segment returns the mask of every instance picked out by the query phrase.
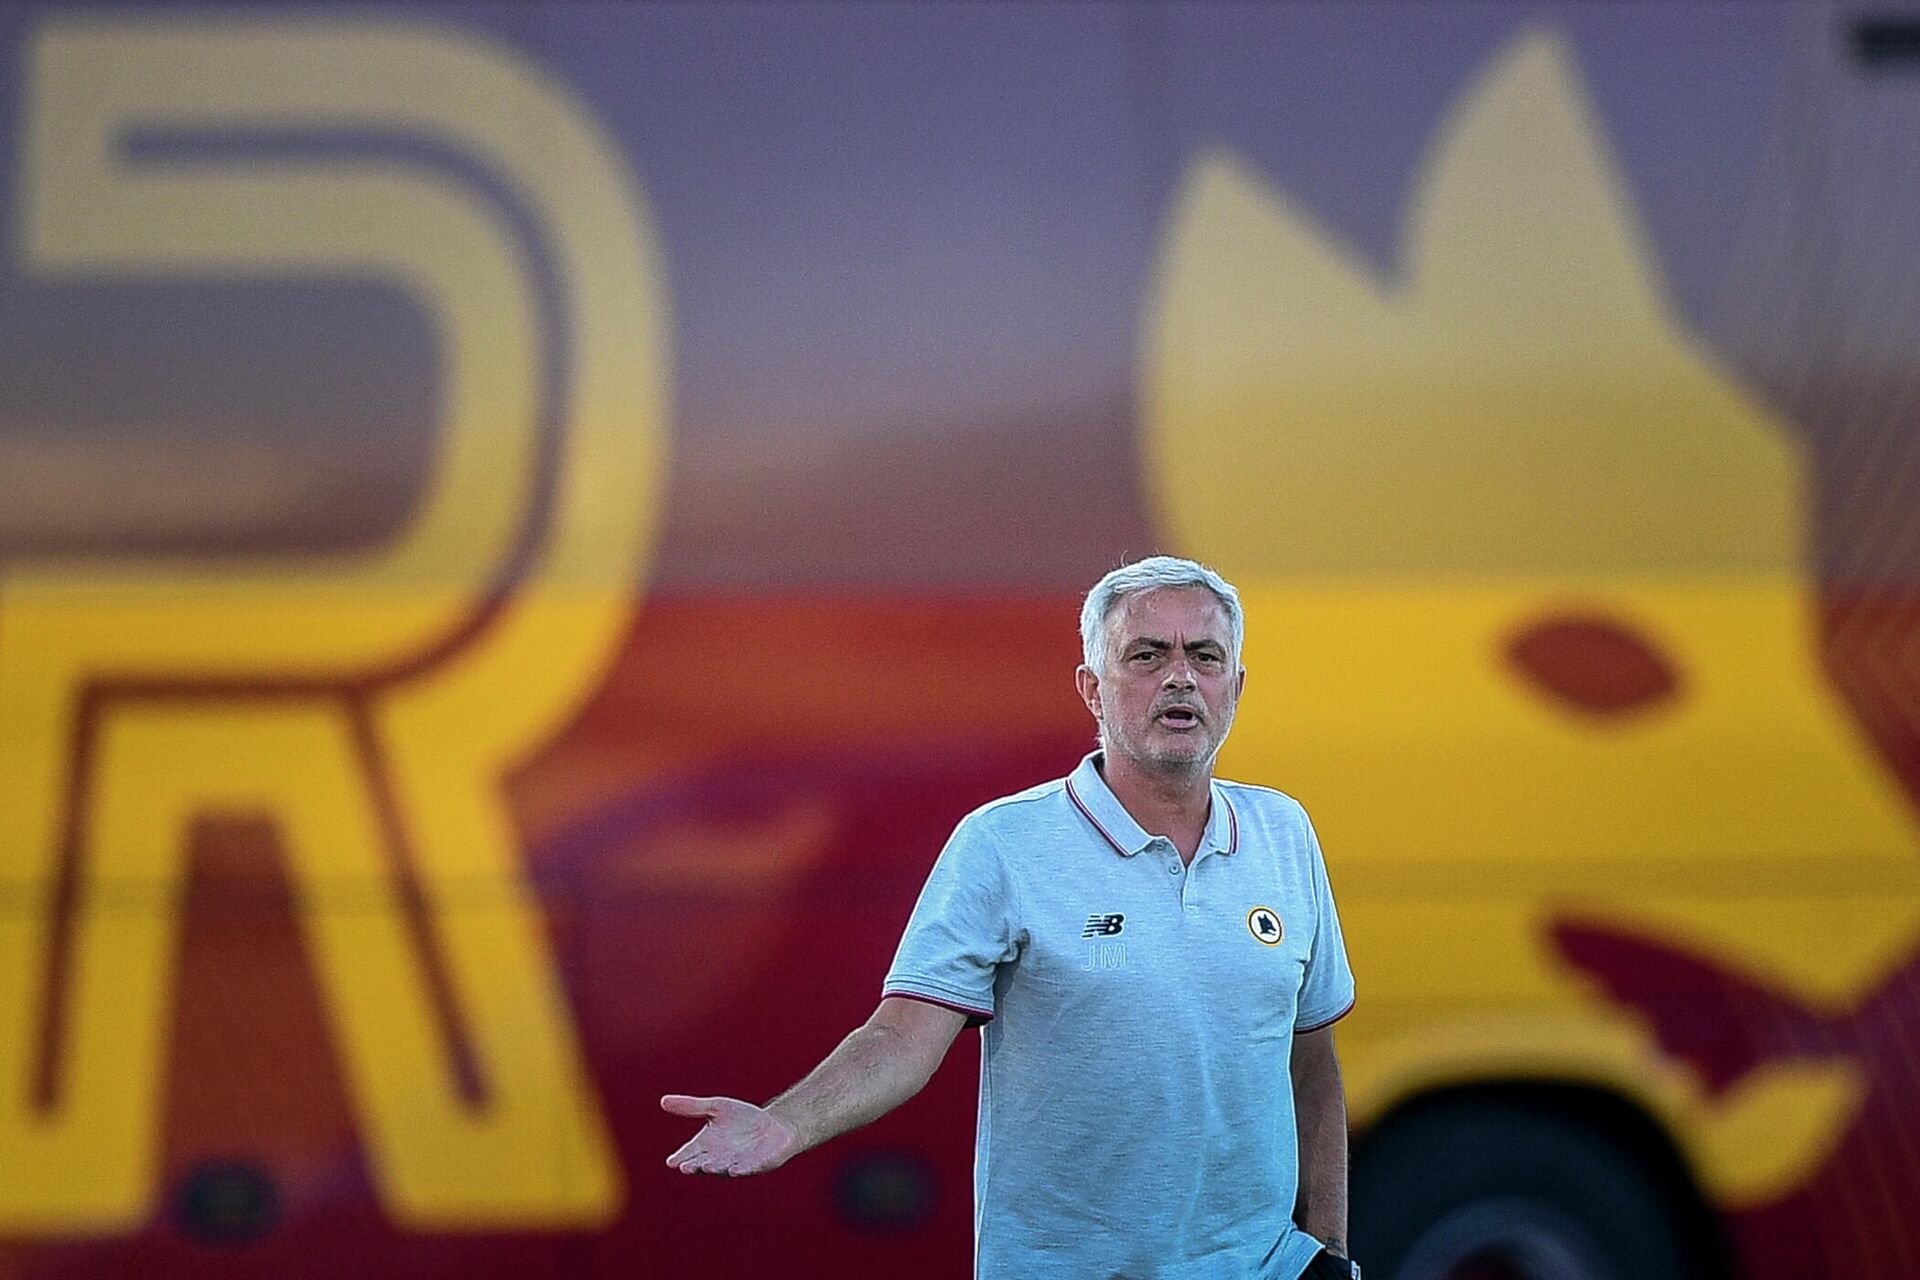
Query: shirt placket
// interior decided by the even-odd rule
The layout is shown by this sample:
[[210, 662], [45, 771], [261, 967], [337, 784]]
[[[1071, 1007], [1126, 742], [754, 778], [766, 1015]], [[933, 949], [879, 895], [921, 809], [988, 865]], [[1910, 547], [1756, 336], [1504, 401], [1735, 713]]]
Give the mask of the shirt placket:
[[1184, 864], [1171, 842], [1162, 837], [1152, 841], [1148, 847], [1148, 852], [1164, 870], [1169, 879], [1174, 881], [1182, 918], [1200, 910], [1201, 896], [1196, 879], [1201, 866], [1211, 851], [1203, 844], [1190, 865]]
[[[1191, 864], [1185, 868], [1181, 878], [1181, 896], [1183, 915], [1197, 915], [1202, 911], [1205, 894], [1201, 882], [1202, 868], [1212, 861], [1213, 850], [1204, 845], [1197, 852]], [[1209, 885], [1214, 878], [1215, 873], [1207, 871], [1206, 875]]]

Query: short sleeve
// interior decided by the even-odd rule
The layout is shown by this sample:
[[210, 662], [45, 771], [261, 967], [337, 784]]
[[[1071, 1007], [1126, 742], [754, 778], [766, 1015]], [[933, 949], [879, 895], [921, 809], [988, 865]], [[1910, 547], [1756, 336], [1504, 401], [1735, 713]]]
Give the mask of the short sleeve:
[[1352, 1009], [1355, 999], [1355, 986], [1320, 845], [1309, 821], [1307, 831], [1315, 907], [1315, 931], [1298, 1000], [1295, 1027], [1295, 1034], [1319, 1030], [1337, 1021]]
[[992, 1019], [995, 1013], [994, 986], [998, 966], [1016, 958], [1014, 914], [1001, 844], [976, 814], [961, 822], [937, 859], [910, 918], [883, 988], [883, 996], [903, 996], [925, 1000], [969, 1015], [972, 1026]]

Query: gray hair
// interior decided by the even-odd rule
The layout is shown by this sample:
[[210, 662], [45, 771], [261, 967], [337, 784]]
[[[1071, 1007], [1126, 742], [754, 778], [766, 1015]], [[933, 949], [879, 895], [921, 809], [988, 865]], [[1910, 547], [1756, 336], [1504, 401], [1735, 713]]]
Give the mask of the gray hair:
[[1220, 603], [1227, 617], [1232, 637], [1232, 661], [1238, 665], [1243, 648], [1245, 623], [1238, 591], [1213, 569], [1191, 560], [1168, 556], [1154, 556], [1116, 568], [1101, 578], [1087, 594], [1081, 612], [1080, 625], [1084, 663], [1097, 675], [1104, 675], [1106, 620], [1123, 597], [1156, 589], [1201, 587], [1210, 591]]

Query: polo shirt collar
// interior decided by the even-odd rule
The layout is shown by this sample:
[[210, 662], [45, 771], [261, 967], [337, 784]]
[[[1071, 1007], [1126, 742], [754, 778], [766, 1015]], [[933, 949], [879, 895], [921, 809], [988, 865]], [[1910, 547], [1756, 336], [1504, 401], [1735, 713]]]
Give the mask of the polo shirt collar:
[[[1066, 780], [1066, 791], [1073, 805], [1119, 855], [1132, 858], [1144, 850], [1155, 838], [1140, 826], [1109, 788], [1099, 770], [1101, 751], [1088, 754]], [[1230, 854], [1236, 852], [1239, 837], [1237, 816], [1220, 783], [1210, 780], [1211, 810], [1199, 850]]]

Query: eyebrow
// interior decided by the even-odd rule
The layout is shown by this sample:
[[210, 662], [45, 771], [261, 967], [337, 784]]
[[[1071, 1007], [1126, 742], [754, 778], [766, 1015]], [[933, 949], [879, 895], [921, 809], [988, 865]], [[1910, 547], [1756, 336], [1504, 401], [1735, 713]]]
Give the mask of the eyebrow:
[[[1144, 646], [1158, 652], [1169, 652], [1173, 647], [1171, 642], [1153, 637], [1139, 636], [1129, 639], [1123, 646], [1123, 650]], [[1226, 647], [1223, 642], [1209, 638], [1203, 638], [1186, 643], [1184, 647], [1186, 652], [1191, 653], [1204, 648], [1218, 649], [1224, 653]]]

